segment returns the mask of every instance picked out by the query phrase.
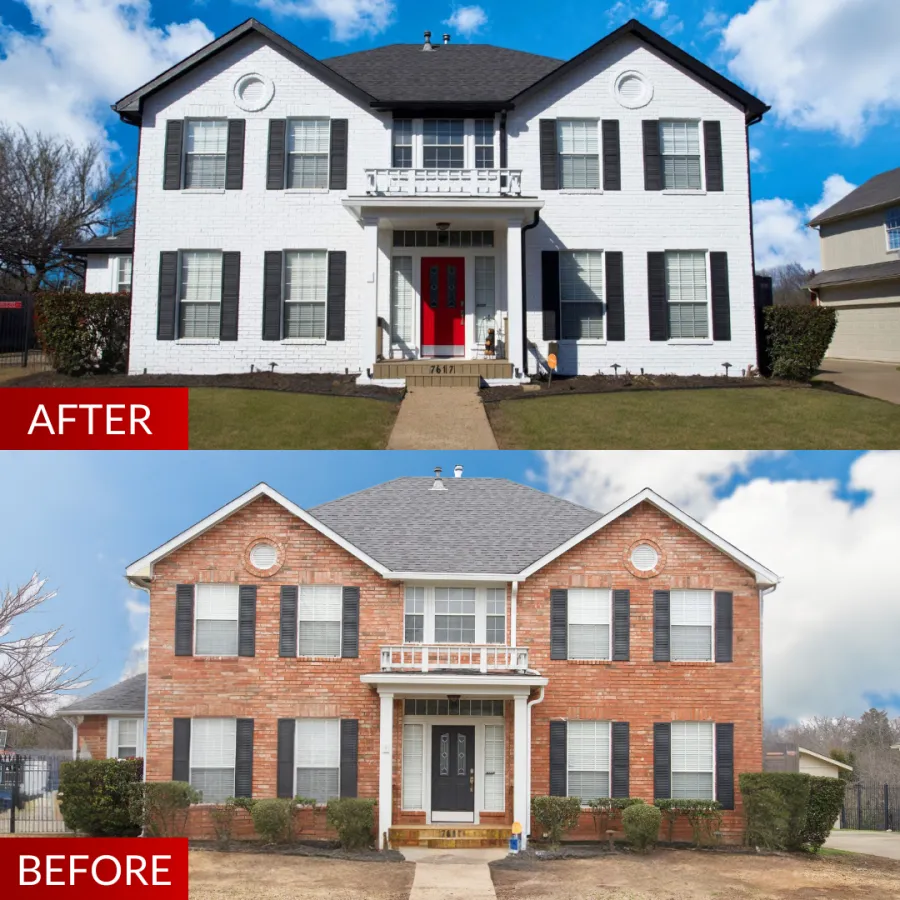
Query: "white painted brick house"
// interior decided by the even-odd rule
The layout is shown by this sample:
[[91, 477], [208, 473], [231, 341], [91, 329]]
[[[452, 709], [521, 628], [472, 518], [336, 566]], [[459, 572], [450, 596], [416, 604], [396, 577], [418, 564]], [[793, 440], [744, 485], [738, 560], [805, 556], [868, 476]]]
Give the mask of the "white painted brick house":
[[115, 104], [119, 116], [141, 128], [133, 272], [132, 373], [215, 373], [251, 371], [350, 373], [387, 382], [422, 367], [460, 374], [471, 364], [488, 379], [517, 379], [539, 370], [555, 350], [563, 374], [612, 373], [614, 365], [636, 372], [717, 374], [726, 360], [737, 370], [756, 364], [747, 129], [768, 110], [763, 103], [634, 20], [567, 62], [485, 45], [397, 44], [319, 62], [252, 18]]

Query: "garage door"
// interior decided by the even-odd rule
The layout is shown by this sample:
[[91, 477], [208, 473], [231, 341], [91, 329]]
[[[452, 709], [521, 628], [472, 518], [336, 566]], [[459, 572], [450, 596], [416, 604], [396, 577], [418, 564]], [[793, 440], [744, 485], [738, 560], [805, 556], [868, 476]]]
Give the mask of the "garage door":
[[870, 306], [837, 308], [837, 327], [828, 352], [829, 356], [840, 358], [891, 362], [900, 363], [900, 304], [888, 306]]

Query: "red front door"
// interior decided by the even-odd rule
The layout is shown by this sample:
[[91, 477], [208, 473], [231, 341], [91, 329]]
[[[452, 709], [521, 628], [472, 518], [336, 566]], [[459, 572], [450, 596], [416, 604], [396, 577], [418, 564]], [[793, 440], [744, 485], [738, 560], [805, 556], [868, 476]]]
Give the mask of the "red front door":
[[465, 295], [464, 258], [422, 258], [421, 288], [422, 308], [422, 357], [463, 357], [465, 353]]

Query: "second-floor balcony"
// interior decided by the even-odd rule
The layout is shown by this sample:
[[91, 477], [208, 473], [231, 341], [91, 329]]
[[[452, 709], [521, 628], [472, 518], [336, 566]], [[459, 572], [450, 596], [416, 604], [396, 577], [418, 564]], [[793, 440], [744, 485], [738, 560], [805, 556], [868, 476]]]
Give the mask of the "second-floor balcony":
[[401, 196], [428, 195], [517, 196], [521, 194], [522, 169], [493, 169], [429, 168], [425, 169], [401, 168], [366, 169], [366, 190], [368, 195]]
[[418, 672], [457, 670], [475, 671], [486, 674], [492, 672], [525, 672], [528, 668], [528, 648], [497, 645], [402, 644], [381, 647], [381, 670], [387, 672], [413, 671]]

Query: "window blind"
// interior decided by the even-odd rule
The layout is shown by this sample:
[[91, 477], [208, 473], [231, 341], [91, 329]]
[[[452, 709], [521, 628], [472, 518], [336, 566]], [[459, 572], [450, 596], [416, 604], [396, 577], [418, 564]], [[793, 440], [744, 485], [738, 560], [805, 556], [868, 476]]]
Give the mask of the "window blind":
[[610, 591], [606, 589], [583, 589], [573, 588], [568, 591], [567, 615], [568, 619], [568, 659], [609, 659], [610, 651]]
[[670, 659], [674, 661], [709, 661], [713, 659], [713, 592], [704, 590], [672, 590], [670, 594]]
[[412, 257], [406, 256], [394, 256], [391, 262], [391, 313], [392, 343], [398, 345], [408, 345], [412, 343], [413, 288], [412, 282], [413, 264]]
[[340, 719], [306, 719], [297, 719], [295, 747], [296, 786], [294, 794], [312, 799], [321, 804], [340, 796]]
[[583, 805], [597, 797], [609, 797], [610, 747], [610, 722], [570, 721], [567, 728], [567, 749], [568, 795], [580, 798]]
[[225, 189], [227, 134], [227, 120], [192, 120], [187, 122], [187, 130], [185, 144], [185, 164], [184, 187], [190, 189]]
[[285, 252], [284, 303], [284, 337], [289, 338], [325, 339], [327, 288], [327, 251], [302, 250]]
[[341, 627], [342, 587], [330, 585], [302, 585], [300, 589], [298, 609], [299, 629], [299, 656], [341, 656]]
[[116, 291], [130, 291], [132, 278], [132, 256], [120, 256], [117, 260], [117, 278]]
[[485, 762], [484, 793], [484, 811], [503, 812], [505, 807], [505, 759], [504, 728], [503, 724], [485, 725], [485, 743], [484, 758]]
[[713, 799], [714, 754], [713, 723], [707, 722], [674, 722], [671, 726], [671, 749], [672, 799]]
[[288, 166], [287, 179], [289, 188], [310, 189], [324, 189], [328, 187], [328, 158], [330, 146], [330, 119], [295, 119], [288, 122]]
[[702, 251], [670, 251], [665, 253], [667, 297], [669, 308], [671, 338], [707, 338], [709, 334], [708, 321], [708, 300], [706, 254]]
[[218, 338], [221, 301], [222, 275], [222, 256], [220, 251], [182, 251], [181, 256], [180, 308], [181, 319], [179, 337], [186, 338]]
[[196, 590], [196, 607], [195, 650], [196, 655], [226, 656], [237, 655], [238, 641], [239, 586], [230, 584], [198, 584]]
[[559, 252], [560, 276], [560, 293], [563, 339], [603, 339], [603, 254], [599, 251]]
[[664, 188], [669, 189], [699, 190], [702, 186], [700, 164], [700, 149], [699, 126], [698, 122], [674, 121], [660, 121], [661, 152], [663, 157], [663, 170]]
[[476, 341], [483, 345], [487, 337], [488, 329], [495, 326], [496, 301], [495, 296], [495, 257], [475, 257], [474, 264], [475, 286], [476, 332]]
[[423, 809], [424, 726], [420, 724], [407, 724], [403, 726], [402, 742], [402, 808], [408, 810], [419, 810]]
[[560, 187], [564, 189], [599, 189], [600, 185], [599, 164], [598, 125], [596, 120], [561, 120], [557, 122], [558, 132], [558, 144], [560, 159]]
[[138, 754], [138, 719], [118, 719], [118, 725], [117, 748], [116, 758], [123, 758], [136, 757]]
[[207, 719], [193, 719], [191, 726], [191, 767], [190, 782], [193, 787], [202, 793], [204, 803], [220, 803], [234, 794], [234, 776], [236, 737], [236, 720], [228, 718], [209, 718]]

